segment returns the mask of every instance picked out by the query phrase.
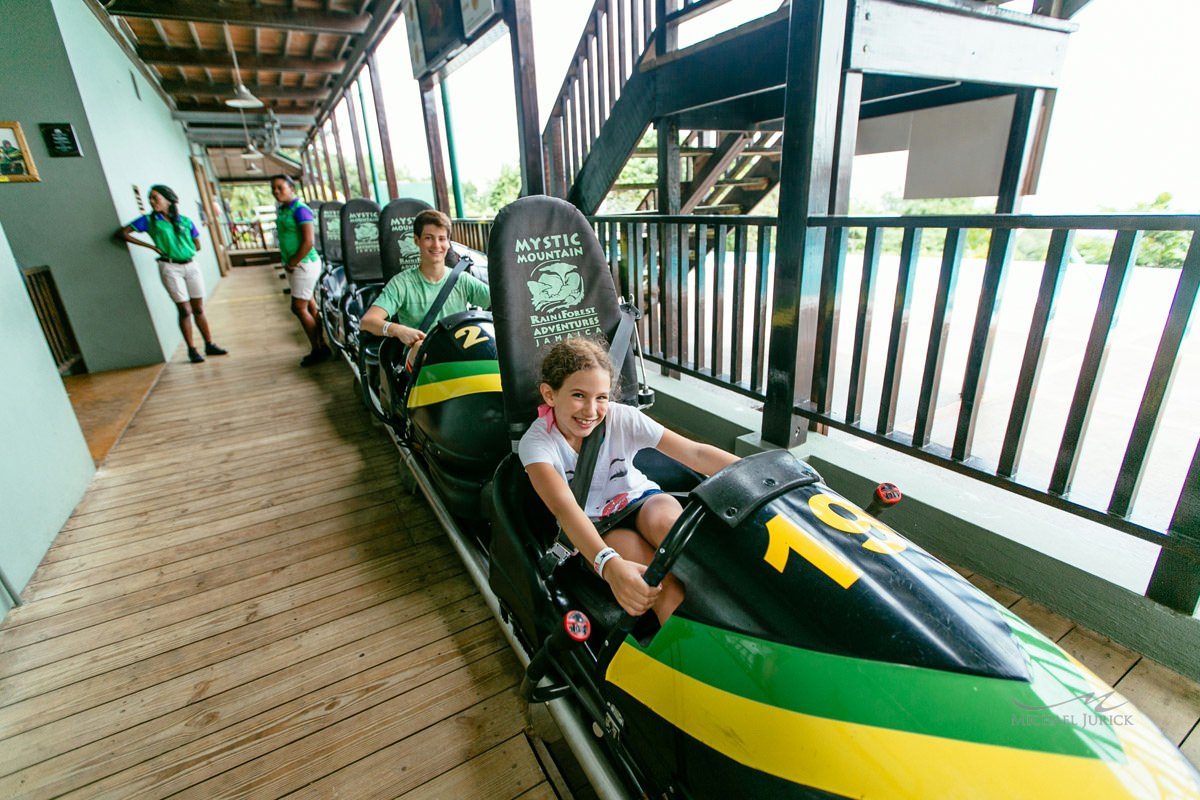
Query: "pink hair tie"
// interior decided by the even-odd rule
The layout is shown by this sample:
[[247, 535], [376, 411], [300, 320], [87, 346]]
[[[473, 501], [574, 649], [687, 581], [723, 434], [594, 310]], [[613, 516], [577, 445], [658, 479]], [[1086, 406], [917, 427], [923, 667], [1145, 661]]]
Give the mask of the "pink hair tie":
[[547, 431], [550, 431], [555, 423], [554, 410], [547, 404], [543, 403], [538, 406], [537, 413], [539, 419], [546, 419], [546, 427]]

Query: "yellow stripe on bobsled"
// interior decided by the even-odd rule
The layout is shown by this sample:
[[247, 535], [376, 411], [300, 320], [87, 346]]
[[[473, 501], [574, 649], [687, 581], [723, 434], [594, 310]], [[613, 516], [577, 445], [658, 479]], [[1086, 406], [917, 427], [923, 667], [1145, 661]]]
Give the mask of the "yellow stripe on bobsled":
[[797, 784], [846, 797], [890, 799], [967, 798], [973, 800], [1086, 797], [1090, 800], [1121, 797], [1200, 798], [1186, 773], [1150, 747], [1128, 747], [1141, 736], [1127, 730], [1121, 738], [1130, 761], [1120, 764], [1094, 759], [969, 742], [813, 716], [771, 706], [712, 687], [670, 667], [626, 642], [619, 649], [607, 670], [607, 679], [687, 734], [745, 766]]
[[412, 408], [435, 404], [466, 395], [488, 392], [501, 392], [500, 376], [497, 372], [488, 374], [472, 375], [415, 386], [410, 392], [407, 407]]

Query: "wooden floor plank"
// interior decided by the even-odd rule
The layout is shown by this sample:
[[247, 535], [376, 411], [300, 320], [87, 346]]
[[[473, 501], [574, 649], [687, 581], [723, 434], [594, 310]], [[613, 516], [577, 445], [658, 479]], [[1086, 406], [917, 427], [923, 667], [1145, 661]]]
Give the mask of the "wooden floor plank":
[[1183, 677], [1148, 659], [1142, 658], [1114, 687], [1153, 720], [1168, 738], [1177, 744], [1181, 743], [1200, 719], [1200, 685]]
[[[541, 784], [549, 788], [524, 735], [517, 735], [414, 789], [399, 796], [407, 800], [439, 800], [452, 797], [484, 797], [502, 800], [526, 796]], [[554, 798], [552, 790], [548, 796]], [[388, 793], [389, 798], [397, 795]]]

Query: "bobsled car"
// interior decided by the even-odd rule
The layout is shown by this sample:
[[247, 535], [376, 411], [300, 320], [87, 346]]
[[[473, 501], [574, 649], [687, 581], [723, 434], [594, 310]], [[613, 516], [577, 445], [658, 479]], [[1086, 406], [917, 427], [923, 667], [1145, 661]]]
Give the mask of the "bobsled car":
[[[371, 200], [351, 199], [340, 210], [339, 248], [343, 277], [341, 298], [333, 302], [336, 268], [331, 270], [330, 291], [321, 304], [327, 331], [354, 369], [365, 405], [388, 425], [397, 444], [423, 461], [422, 466], [460, 519], [483, 520], [481, 490], [508, 449], [500, 398], [500, 386], [491, 317], [487, 311], [466, 311], [423, 326], [428, 336], [412, 357], [397, 338], [380, 338], [360, 330], [360, 320], [388, 279], [401, 271], [419, 266], [420, 252], [413, 240], [413, 218], [429, 205], [420, 200], [398, 199], [379, 209]], [[453, 242], [446, 265], [485, 279], [486, 256]]]
[[[685, 602], [664, 624], [627, 617], [592, 569], [554, 545], [556, 528], [512, 453], [499, 465], [488, 491], [491, 529], [486, 561], [487, 583], [529, 666], [526, 688], [531, 703], [567, 704], [581, 722], [577, 746], [603, 765], [604, 795], [693, 798], [915, 798], [1200, 797], [1200, 776], [1144, 715], [1049, 640], [916, 545], [824, 484], [818, 473], [783, 450], [748, 457], [703, 481], [664, 459], [648, 460], [644, 469], [667, 489], [683, 492], [685, 509], [645, 574], [651, 584], [671, 570], [686, 586]], [[616, 336], [622, 317], [606, 261], [586, 219], [567, 202], [530, 196], [505, 207], [494, 223], [488, 255], [506, 435], [515, 442], [536, 417], [538, 366], [548, 344], [570, 335]], [[634, 398], [633, 361], [624, 360], [621, 400]]]
[[345, 332], [341, 304], [345, 291], [346, 281], [342, 257], [341, 230], [341, 202], [332, 201], [321, 204], [320, 210], [315, 213], [317, 221], [314, 243], [322, 257], [323, 267], [315, 288], [316, 300], [326, 342], [337, 348], [339, 352], [344, 351]]

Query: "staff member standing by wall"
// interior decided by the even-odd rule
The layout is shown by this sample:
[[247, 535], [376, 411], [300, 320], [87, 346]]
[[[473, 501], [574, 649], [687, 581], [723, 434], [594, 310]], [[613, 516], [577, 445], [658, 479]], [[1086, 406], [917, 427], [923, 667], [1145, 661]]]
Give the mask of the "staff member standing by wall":
[[[213, 342], [203, 305], [205, 289], [201, 273], [193, 260], [195, 253], [200, 250], [199, 233], [194, 223], [178, 212], [178, 195], [166, 185], [151, 186], [149, 197], [152, 213], [141, 216], [119, 230], [118, 235], [129, 243], [154, 250], [157, 254], [161, 280], [178, 309], [180, 330], [187, 346], [189, 360], [194, 363], [204, 362], [205, 357], [195, 348], [191, 323], [193, 316], [205, 342], [204, 355], [223, 355], [228, 352]], [[133, 236], [135, 232], [149, 234], [153, 245]]]
[[310, 208], [295, 195], [293, 179], [286, 175], [277, 175], [271, 179], [272, 193], [280, 205], [277, 210], [277, 236], [284, 267], [289, 279], [292, 313], [298, 318], [311, 346], [311, 352], [300, 361], [302, 368], [313, 365], [330, 358], [331, 350], [322, 342], [322, 330], [318, 320], [318, 309], [313, 296], [315, 285], [321, 270], [320, 260], [314, 248], [315, 217]]

